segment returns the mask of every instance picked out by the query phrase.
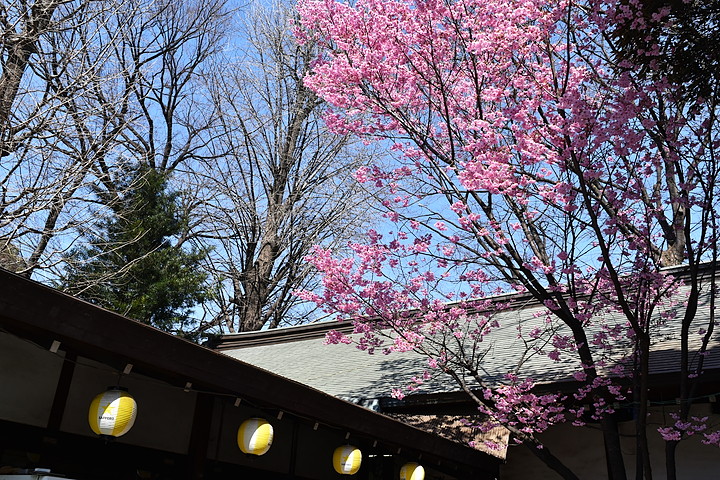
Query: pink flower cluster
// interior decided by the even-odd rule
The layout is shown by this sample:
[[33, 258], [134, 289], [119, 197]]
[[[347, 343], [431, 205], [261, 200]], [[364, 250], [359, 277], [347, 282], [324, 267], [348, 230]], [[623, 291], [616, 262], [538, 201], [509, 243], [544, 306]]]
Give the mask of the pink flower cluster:
[[[688, 437], [706, 431], [708, 427], [707, 422], [709, 417], [698, 417], [694, 416], [687, 420], [682, 420], [679, 414], [675, 413], [669, 413], [674, 422], [671, 426], [661, 427], [657, 430], [665, 441], [679, 441], [684, 437]], [[717, 432], [706, 434], [703, 443], [710, 444], [717, 444]]]

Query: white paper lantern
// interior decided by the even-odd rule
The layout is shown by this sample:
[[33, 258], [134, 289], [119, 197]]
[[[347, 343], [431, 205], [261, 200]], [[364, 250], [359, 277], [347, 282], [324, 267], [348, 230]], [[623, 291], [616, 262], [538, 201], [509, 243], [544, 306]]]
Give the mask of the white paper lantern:
[[118, 437], [123, 435], [131, 429], [135, 421], [137, 413], [137, 405], [133, 397], [125, 391], [117, 388], [112, 388], [96, 396], [91, 403], [88, 415], [88, 420], [91, 428], [96, 434], [105, 436]]
[[362, 457], [361, 450], [351, 445], [344, 445], [335, 449], [333, 455], [333, 467], [337, 473], [345, 475], [353, 475], [358, 472], [361, 465]]
[[417, 463], [411, 462], [403, 465], [400, 470], [400, 480], [424, 480], [425, 476], [425, 472], [423, 467]]
[[260, 418], [251, 418], [244, 421], [240, 426], [238, 430], [237, 440], [240, 448], [245, 454], [259, 455], [263, 455], [270, 449], [273, 439], [274, 430], [272, 426], [267, 420]]

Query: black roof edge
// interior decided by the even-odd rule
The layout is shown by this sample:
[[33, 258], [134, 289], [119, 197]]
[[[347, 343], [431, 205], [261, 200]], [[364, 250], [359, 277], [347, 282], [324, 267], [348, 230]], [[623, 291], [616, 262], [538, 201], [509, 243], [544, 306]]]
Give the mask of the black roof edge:
[[48, 345], [55, 341], [61, 342], [61, 348], [121, 369], [126, 363], [132, 363], [134, 372], [153, 377], [181, 386], [190, 381], [195, 388], [238, 396], [301, 418], [344, 429], [359, 437], [378, 440], [382, 444], [397, 447], [409, 448], [430, 458], [437, 458], [479, 471], [496, 472], [499, 460], [469, 447], [437, 436], [262, 369], [103, 309], [16, 274], [0, 268], [0, 328]]
[[351, 321], [335, 321], [331, 320], [315, 323], [295, 326], [274, 328], [266, 330], [226, 334], [217, 336], [209, 340], [205, 345], [219, 351], [269, 344], [273, 344], [302, 340], [314, 338], [324, 338], [327, 333], [331, 330], [336, 330], [347, 334], [352, 333], [354, 327]]

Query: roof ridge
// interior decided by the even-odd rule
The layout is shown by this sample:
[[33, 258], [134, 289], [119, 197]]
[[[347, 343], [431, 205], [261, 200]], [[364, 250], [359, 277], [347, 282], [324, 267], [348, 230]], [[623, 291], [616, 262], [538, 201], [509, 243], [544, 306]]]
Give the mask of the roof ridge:
[[[284, 343], [324, 337], [328, 331], [335, 330], [345, 333], [352, 333], [354, 327], [351, 320], [326, 320], [302, 325], [296, 325], [257, 331], [230, 333], [218, 336], [208, 341], [206, 346], [220, 351], [226, 350]], [[506, 302], [508, 306], [507, 310], [517, 310], [542, 306], [529, 292], [509, 292], [490, 296], [483, 298], [465, 300], [458, 302], [447, 302], [446, 307], [474, 301]], [[663, 267], [661, 271], [675, 276], [680, 279], [688, 279], [691, 266], [684, 264], [670, 267]], [[706, 262], [696, 266], [699, 278], [703, 279], [713, 268], [712, 262]]]
[[354, 328], [353, 324], [349, 321], [330, 320], [326, 321], [302, 325], [290, 326], [258, 331], [240, 332], [221, 335], [208, 342], [208, 346], [220, 351], [224, 350], [251, 347], [270, 344], [274, 344], [318, 338], [324, 338], [327, 332], [331, 330], [336, 330], [346, 333], [351, 333]]

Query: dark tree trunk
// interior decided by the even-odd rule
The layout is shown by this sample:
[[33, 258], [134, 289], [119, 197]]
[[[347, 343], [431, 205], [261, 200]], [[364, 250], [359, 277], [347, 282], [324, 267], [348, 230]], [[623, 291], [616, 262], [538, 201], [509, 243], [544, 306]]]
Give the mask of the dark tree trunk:
[[537, 445], [526, 442], [525, 444], [535, 456], [564, 479], [567, 480], [579, 480], [579, 478], [561, 461], [551, 453], [549, 449], [542, 445]]
[[53, 13], [62, 2], [58, 0], [38, 0], [32, 7], [22, 27], [22, 31], [16, 34], [11, 41], [6, 34], [2, 40], [5, 44], [2, 48], [6, 57], [3, 63], [3, 69], [0, 78], [0, 157], [7, 155], [12, 152], [12, 147], [6, 143], [9, 139], [8, 131], [10, 127], [10, 119], [12, 106], [16, 99], [22, 78], [28, 66], [31, 56], [37, 49], [37, 43], [41, 35], [47, 30]]
[[607, 471], [609, 480], [626, 480], [626, 472], [620, 443], [620, 439], [617, 420], [613, 415], [607, 415], [602, 418], [601, 422], [606, 458]]

